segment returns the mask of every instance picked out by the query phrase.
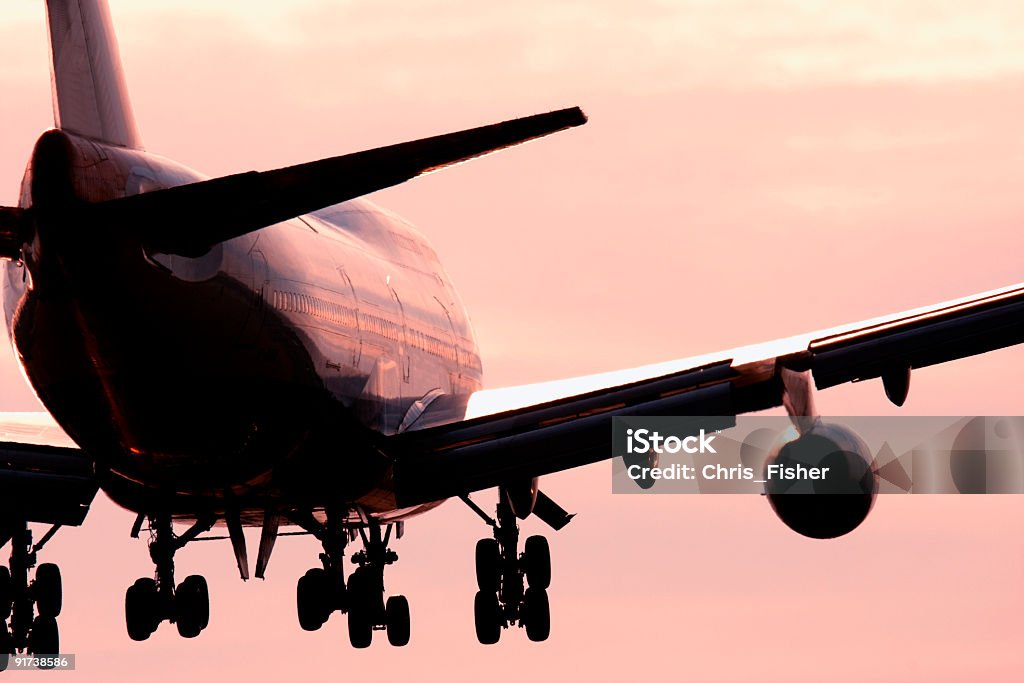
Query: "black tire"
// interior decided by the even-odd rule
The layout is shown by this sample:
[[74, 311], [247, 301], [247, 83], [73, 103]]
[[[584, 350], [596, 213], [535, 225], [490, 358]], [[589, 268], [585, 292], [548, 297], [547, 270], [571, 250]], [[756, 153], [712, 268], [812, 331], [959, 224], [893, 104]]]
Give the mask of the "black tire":
[[383, 588], [379, 571], [375, 574], [371, 569], [360, 567], [354, 571], [349, 578], [347, 592], [350, 608], [361, 611], [366, 619], [371, 625], [377, 623], [384, 623], [386, 615]]
[[9, 662], [9, 658], [14, 652], [14, 642], [5, 621], [0, 620], [0, 672], [4, 671], [8, 668]]
[[[59, 633], [56, 621], [53, 617], [39, 617], [34, 620], [29, 637], [29, 651], [33, 654], [41, 657], [48, 656], [56, 656], [59, 652]], [[54, 668], [51, 666], [39, 668]]]
[[548, 542], [545, 536], [534, 535], [527, 538], [524, 548], [527, 580], [530, 587], [542, 590], [549, 588], [551, 579], [551, 560]]
[[62, 581], [59, 567], [52, 563], [42, 563], [36, 570], [32, 588], [33, 596], [36, 602], [37, 610], [41, 617], [58, 617], [62, 608]]
[[399, 595], [388, 598], [386, 605], [386, 626], [388, 639], [391, 645], [399, 647], [407, 645], [410, 639], [410, 615], [408, 599], [404, 596]]
[[205, 630], [209, 626], [210, 612], [210, 604], [208, 584], [204, 576], [200, 575], [195, 575], [186, 579], [187, 580], [190, 578], [195, 580], [197, 585], [197, 590], [199, 597], [201, 630]]
[[527, 589], [524, 598], [523, 618], [528, 638], [532, 641], [539, 642], [547, 639], [550, 632], [550, 609], [547, 591], [531, 587]]
[[13, 603], [13, 584], [9, 569], [7, 566], [0, 566], [0, 620], [6, 620], [11, 614]]
[[486, 645], [496, 644], [499, 640], [501, 632], [501, 610], [496, 593], [481, 591], [476, 593], [474, 604], [474, 616], [476, 633], [479, 643]]
[[301, 628], [307, 631], [315, 631], [322, 627], [329, 617], [330, 613], [328, 605], [328, 578], [326, 572], [321, 568], [314, 568], [306, 572], [298, 581], [296, 592], [296, 598], [298, 617]]
[[372, 641], [372, 637], [373, 631], [371, 622], [365, 610], [362, 605], [357, 604], [349, 609], [348, 616], [348, 628], [350, 644], [355, 648], [360, 649], [369, 647]]
[[476, 547], [475, 557], [476, 577], [479, 591], [496, 593], [499, 587], [500, 565], [500, 553], [497, 541], [491, 537], [478, 540]]
[[179, 633], [182, 637], [189, 638], [197, 637], [209, 622], [209, 595], [207, 583], [204, 577], [197, 575], [187, 576], [178, 587], [174, 597], [176, 612], [176, 626]]
[[137, 641], [143, 641], [149, 638], [156, 629], [158, 623], [157, 614], [158, 596], [155, 581], [150, 578], [141, 578], [127, 589], [125, 601], [125, 615], [128, 634], [131, 639]]

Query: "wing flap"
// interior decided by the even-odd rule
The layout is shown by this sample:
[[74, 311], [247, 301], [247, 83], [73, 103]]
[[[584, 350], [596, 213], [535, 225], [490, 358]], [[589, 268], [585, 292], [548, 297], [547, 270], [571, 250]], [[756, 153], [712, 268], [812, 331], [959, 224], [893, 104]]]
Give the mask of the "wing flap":
[[1024, 342], [1024, 288], [1014, 287], [963, 301], [953, 302], [891, 320], [814, 340], [808, 347], [811, 358], [810, 364], [816, 386], [821, 389], [852, 381], [859, 381], [880, 377], [893, 370], [925, 367], [1003, 348]]
[[[592, 408], [550, 419], [560, 409], [572, 409], [573, 401], [568, 399], [540, 409], [535, 415], [530, 409], [515, 410], [513, 415], [501, 415], [419, 432], [394, 437], [389, 450], [395, 457], [395, 487], [397, 504], [404, 507], [494, 487], [506, 482], [539, 476], [596, 462], [610, 457], [611, 415], [729, 415], [781, 405], [781, 389], [767, 384], [740, 386], [720, 373], [714, 384], [694, 382], [703, 372], [697, 369], [691, 376], [673, 377], [680, 386], [680, 391], [664, 391], [664, 383], [656, 380], [621, 389], [610, 401], [608, 410], [593, 410], [591, 397], [584, 403]], [[726, 417], [715, 428], [724, 428], [732, 424], [732, 418]], [[636, 397], [636, 401], [628, 404], [621, 400], [627, 394]], [[645, 392], [650, 400], [642, 400]]]

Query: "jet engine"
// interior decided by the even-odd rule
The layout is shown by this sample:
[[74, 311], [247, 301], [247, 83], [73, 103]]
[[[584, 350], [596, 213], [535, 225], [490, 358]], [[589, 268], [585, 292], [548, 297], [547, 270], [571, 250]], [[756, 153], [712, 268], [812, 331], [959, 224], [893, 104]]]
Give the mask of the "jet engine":
[[[843, 426], [818, 422], [809, 430], [797, 436], [792, 433], [783, 436], [774, 446], [764, 464], [767, 497], [774, 511], [787, 526], [806, 537], [824, 539], [842, 536], [857, 528], [866, 518], [872, 508], [878, 489], [878, 478], [873, 466], [873, 458], [867, 446], [855, 432]], [[827, 471], [821, 476], [785, 478], [782, 473], [822, 473], [826, 467]]]

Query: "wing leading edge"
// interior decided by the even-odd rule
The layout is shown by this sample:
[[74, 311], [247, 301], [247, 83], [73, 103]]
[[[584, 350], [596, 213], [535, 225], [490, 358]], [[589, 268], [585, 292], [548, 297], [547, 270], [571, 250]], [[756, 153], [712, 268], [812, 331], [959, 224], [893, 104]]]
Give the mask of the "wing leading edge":
[[906, 395], [911, 370], [999, 349], [1024, 342], [1024, 283], [1007, 288], [863, 322], [716, 354], [576, 379], [479, 393], [470, 404], [486, 414], [455, 423], [396, 435], [385, 444], [395, 457], [396, 502], [401, 506], [441, 499], [592, 463], [609, 458], [610, 418], [617, 415], [711, 415], [730, 416], [778, 407], [792, 401], [792, 383], [784, 380], [784, 373], [807, 373], [818, 389], [880, 377], [891, 400], [901, 405]]

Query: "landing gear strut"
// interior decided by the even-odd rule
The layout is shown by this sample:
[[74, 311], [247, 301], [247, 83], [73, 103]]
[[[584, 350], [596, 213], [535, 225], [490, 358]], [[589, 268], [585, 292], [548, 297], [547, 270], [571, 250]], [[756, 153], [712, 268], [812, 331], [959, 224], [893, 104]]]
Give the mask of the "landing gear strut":
[[174, 534], [169, 513], [150, 516], [151, 539], [149, 543], [149, 551], [156, 568], [155, 578], [140, 578], [126, 591], [125, 606], [126, 623], [129, 636], [136, 641], [147, 640], [163, 620], [176, 624], [179, 634], [186, 638], [195, 638], [209, 624], [209, 595], [206, 579], [199, 575], [188, 576], [175, 589], [174, 582], [174, 553], [213, 526], [214, 519], [201, 519], [182, 535], [178, 536]]
[[[59, 524], [52, 527], [37, 544], [33, 544], [32, 533], [26, 521], [0, 529], [0, 540], [12, 542], [9, 567], [0, 566], [0, 671], [7, 668], [10, 655], [23, 650], [36, 655], [59, 655], [59, 633], [56, 620], [62, 609], [62, 582], [58, 565], [45, 562], [36, 567], [37, 554], [43, 546], [60, 528]], [[33, 581], [29, 579], [32, 568], [35, 568]]]
[[493, 526], [494, 538], [481, 539], [476, 545], [476, 573], [478, 588], [474, 602], [475, 625], [478, 641], [484, 645], [498, 642], [502, 629], [514, 624], [524, 627], [531, 641], [547, 640], [550, 630], [550, 612], [547, 591], [551, 578], [550, 550], [546, 538], [538, 535], [527, 537], [522, 554], [518, 552], [519, 531], [515, 515], [503, 495], [498, 504], [496, 520], [491, 520], [474, 505], [470, 505]]
[[347, 584], [344, 576], [343, 559], [349, 535], [334, 513], [329, 510], [326, 524], [320, 524], [310, 517], [297, 522], [321, 541], [324, 551], [320, 556], [322, 567], [310, 569], [299, 581], [297, 587], [297, 608], [300, 625], [305, 630], [319, 630], [335, 610], [347, 614], [350, 644], [357, 649], [371, 645], [373, 630], [386, 630], [389, 642], [395, 646], [406, 646], [410, 637], [410, 618], [408, 602], [404, 595], [391, 596], [385, 602], [383, 573], [385, 567], [397, 561], [398, 555], [387, 547], [394, 525], [387, 525], [383, 535], [379, 523], [369, 518], [357, 529], [365, 548], [353, 555], [352, 562], [358, 566], [348, 578]]

